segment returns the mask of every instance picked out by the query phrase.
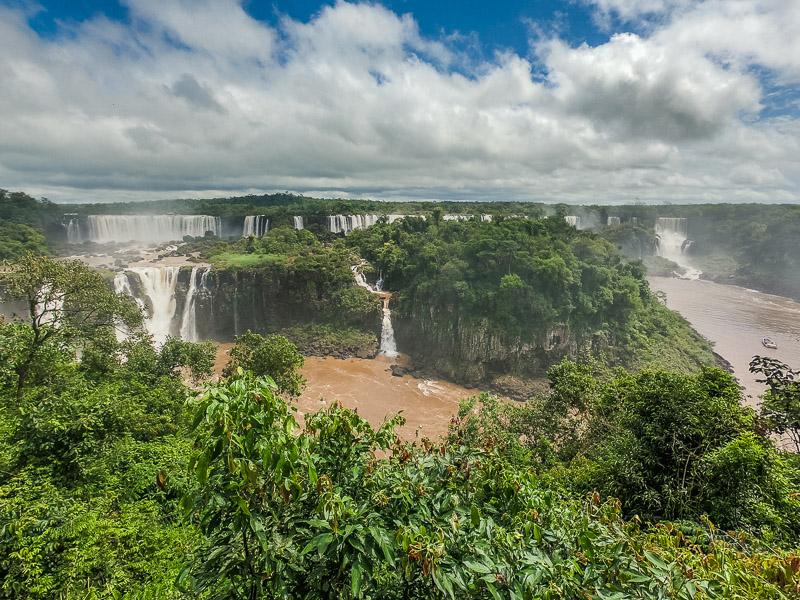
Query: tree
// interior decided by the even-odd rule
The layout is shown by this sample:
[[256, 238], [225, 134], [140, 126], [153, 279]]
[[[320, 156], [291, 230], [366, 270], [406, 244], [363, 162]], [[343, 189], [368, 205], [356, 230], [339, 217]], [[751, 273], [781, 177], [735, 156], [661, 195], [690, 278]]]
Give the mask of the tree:
[[16, 377], [16, 397], [19, 405], [33, 365], [48, 349], [70, 347], [82, 350], [85, 362], [101, 368], [112, 359], [118, 345], [115, 334], [118, 328], [139, 328], [142, 322], [141, 312], [132, 299], [114, 292], [99, 274], [79, 261], [59, 261], [27, 254], [19, 262], [0, 274], [0, 285], [4, 299], [24, 301], [27, 306], [28, 334], [19, 336], [12, 369]]
[[305, 386], [305, 380], [298, 371], [305, 364], [305, 359], [298, 351], [295, 345], [283, 336], [276, 334], [272, 334], [265, 338], [248, 330], [244, 335], [237, 336], [235, 345], [230, 351], [230, 359], [223, 372], [223, 376], [230, 377], [237, 374], [238, 369], [252, 372], [256, 377], [267, 376], [272, 377], [280, 393], [284, 393], [290, 396], [299, 396]]
[[750, 363], [750, 372], [763, 374], [765, 379], [758, 379], [758, 383], [766, 383], [769, 388], [768, 392], [763, 396], [764, 400], [761, 406], [762, 415], [772, 430], [781, 435], [787, 435], [794, 445], [796, 453], [800, 453], [800, 371], [790, 369], [788, 365], [769, 357], [755, 356]]

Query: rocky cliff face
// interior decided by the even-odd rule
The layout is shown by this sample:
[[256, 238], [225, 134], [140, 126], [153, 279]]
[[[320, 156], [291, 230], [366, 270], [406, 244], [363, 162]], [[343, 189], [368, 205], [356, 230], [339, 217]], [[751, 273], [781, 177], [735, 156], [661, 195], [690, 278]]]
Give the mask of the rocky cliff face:
[[466, 322], [459, 316], [436, 318], [426, 314], [402, 315], [395, 313], [393, 320], [399, 350], [412, 356], [415, 365], [432, 369], [452, 380], [474, 385], [493, 381], [497, 378], [510, 375], [528, 378], [543, 377], [550, 366], [565, 357], [575, 358], [578, 352], [579, 345], [566, 327], [561, 326], [552, 328], [540, 340], [528, 341], [509, 339], [491, 330], [487, 321], [476, 323]]

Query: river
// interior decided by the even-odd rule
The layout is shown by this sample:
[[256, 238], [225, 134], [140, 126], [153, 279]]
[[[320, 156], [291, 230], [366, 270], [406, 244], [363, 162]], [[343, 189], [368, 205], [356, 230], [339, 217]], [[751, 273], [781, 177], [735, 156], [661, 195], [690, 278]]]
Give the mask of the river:
[[[717, 284], [709, 281], [656, 277], [648, 277], [652, 291], [666, 292], [666, 303], [669, 308], [678, 312], [687, 319], [694, 329], [714, 344], [714, 350], [733, 365], [734, 374], [744, 389], [746, 403], [755, 406], [758, 402], [758, 397], [765, 392], [765, 385], [757, 382], [757, 376], [749, 372], [749, 363], [754, 355], [768, 356], [784, 362], [794, 369], [800, 368], [800, 304], [790, 299], [731, 285]], [[760, 341], [766, 337], [771, 338], [778, 346], [777, 350], [766, 349]]]
[[[310, 412], [315, 412], [337, 401], [347, 408], [354, 409], [374, 427], [378, 427], [387, 415], [401, 411], [407, 423], [395, 431], [404, 439], [411, 441], [417, 438], [427, 437], [434, 440], [446, 433], [451, 416], [457, 413], [460, 399], [481, 393], [447, 381], [416, 378], [410, 375], [392, 376], [390, 368], [392, 364], [403, 364], [408, 360], [403, 354], [393, 359], [382, 353], [373, 359], [338, 359], [330, 357], [307, 357], [301, 372], [307, 381], [306, 389], [294, 402], [300, 416]], [[220, 344], [218, 349], [216, 371], [220, 373], [232, 344]]]

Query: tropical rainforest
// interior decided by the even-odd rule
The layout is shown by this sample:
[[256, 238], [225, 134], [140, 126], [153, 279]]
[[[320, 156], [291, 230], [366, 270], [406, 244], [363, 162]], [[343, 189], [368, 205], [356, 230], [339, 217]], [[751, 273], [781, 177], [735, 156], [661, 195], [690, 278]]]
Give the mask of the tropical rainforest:
[[[211, 379], [215, 345], [170, 339], [156, 348], [142, 325], [142, 312], [130, 297], [114, 292], [105, 274], [75, 261], [46, 258], [60, 249], [49, 232], [57, 215], [50, 204], [7, 192], [2, 193], [3, 259], [0, 292], [25, 318], [0, 322], [0, 598], [460, 598], [683, 598], [800, 598], [800, 464], [797, 453], [776, 449], [773, 434], [800, 440], [800, 385], [794, 368], [763, 358], [752, 362], [770, 389], [760, 412], [745, 407], [733, 376], [716, 368], [707, 344], [650, 293], [641, 262], [624, 259], [603, 235], [571, 228], [560, 218], [523, 221], [499, 204], [491, 222], [442, 220], [451, 207], [425, 207], [427, 219], [409, 218], [341, 236], [276, 228], [258, 240], [191, 239], [181, 250], [211, 262], [217, 272], [311, 298], [313, 309], [265, 324], [263, 332], [240, 332], [221, 377]], [[366, 258], [365, 277], [385, 280], [397, 320], [397, 336], [432, 368], [466, 380], [490, 380], [501, 375], [546, 377], [548, 389], [516, 403], [485, 393], [464, 400], [443, 439], [402, 440], [395, 434], [402, 413], [374, 426], [337, 403], [300, 418], [292, 401], [305, 385], [298, 371], [304, 360], [288, 335], [308, 321], [320, 332], [333, 325], [366, 334], [378, 312], [373, 298], [355, 285], [349, 265]], [[302, 198], [280, 194], [262, 204], [293, 215]]]

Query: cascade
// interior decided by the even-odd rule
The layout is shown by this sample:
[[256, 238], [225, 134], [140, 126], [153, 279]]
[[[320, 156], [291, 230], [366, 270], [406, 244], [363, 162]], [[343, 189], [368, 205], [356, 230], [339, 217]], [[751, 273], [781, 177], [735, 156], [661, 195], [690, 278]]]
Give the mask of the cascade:
[[304, 229], [304, 217], [302, 216], [293, 216], [293, 225], [296, 230], [300, 230]]
[[620, 217], [614, 217], [611, 216], [607, 217], [607, 226], [616, 226], [620, 225], [621, 221]]
[[379, 215], [371, 214], [373, 215], [330, 215], [326, 217], [326, 227], [333, 233], [343, 233], [346, 235], [351, 231], [357, 229], [362, 229], [373, 225], [377, 223]]
[[390, 358], [394, 358], [398, 356], [391, 319], [391, 315], [389, 305], [391, 294], [387, 294], [383, 296], [383, 313], [380, 350]]
[[180, 330], [180, 336], [183, 341], [194, 342], [200, 341], [197, 327], [196, 302], [196, 298], [198, 294], [203, 295], [209, 294], [206, 282], [208, 275], [210, 271], [210, 267], [195, 267], [192, 268], [190, 276], [190, 284], [184, 305], [182, 322]]
[[[173, 328], [173, 320], [176, 310], [176, 303], [175, 292], [180, 268], [175, 266], [162, 266], [160, 267], [135, 267], [117, 274], [114, 281], [115, 291], [133, 296], [145, 314], [144, 322], [146, 330], [151, 334], [156, 345], [163, 345]], [[135, 277], [138, 281], [143, 297], [138, 297], [134, 294], [130, 277]]]
[[71, 217], [66, 225], [67, 235], [67, 239], [68, 243], [73, 244], [78, 244], [83, 241], [81, 236], [79, 220], [75, 217]]
[[[222, 218], [203, 215], [89, 215], [87, 219], [87, 233], [81, 232], [76, 219], [74, 235], [77, 239], [100, 243], [136, 241], [150, 243], [159, 243], [182, 239], [186, 235], [194, 237], [203, 237], [208, 230], [218, 237], [221, 233], [222, 225]], [[68, 224], [68, 237], [70, 233]]]
[[629, 220], [632, 226], [638, 227], [639, 225], [639, 218], [637, 217], [630, 217]]
[[269, 231], [269, 219], [264, 215], [256, 215], [254, 216], [246, 216], [244, 221], [242, 237], [247, 237], [251, 235], [261, 238]]
[[367, 263], [363, 262], [359, 265], [352, 265], [351, 269], [353, 273], [357, 284], [371, 292], [380, 296], [383, 304], [382, 313], [382, 321], [380, 350], [388, 357], [393, 358], [399, 356], [396, 346], [389, 305], [391, 293], [381, 291], [383, 284], [383, 276], [381, 274], [374, 288], [367, 283], [363, 275], [360, 271], [360, 266]]
[[577, 229], [580, 229], [580, 224], [581, 220], [579, 216], [564, 216], [565, 219], [568, 224], [573, 226]]
[[384, 276], [382, 272], [383, 271], [379, 271], [379, 275], [375, 287], [377, 291], [383, 291], [383, 288], [385, 280]]
[[701, 271], [692, 267], [684, 254], [684, 250], [691, 245], [691, 240], [687, 240], [687, 218], [673, 218], [659, 217], [656, 221], [655, 229], [656, 241], [656, 251], [657, 255], [668, 259], [685, 268], [686, 272], [681, 277], [687, 279], [699, 279]]

